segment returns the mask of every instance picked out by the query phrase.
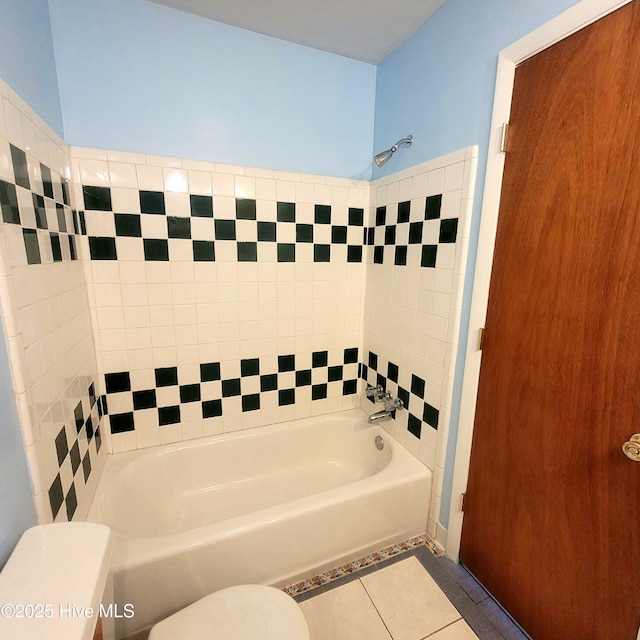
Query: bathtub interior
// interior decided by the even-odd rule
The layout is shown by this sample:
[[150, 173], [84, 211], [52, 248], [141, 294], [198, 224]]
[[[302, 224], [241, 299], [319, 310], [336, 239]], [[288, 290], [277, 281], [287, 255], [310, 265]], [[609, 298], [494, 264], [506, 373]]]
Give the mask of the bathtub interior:
[[392, 448], [377, 450], [373, 432], [363, 428], [349, 429], [351, 414], [348, 418], [335, 413], [330, 420], [315, 419], [299, 429], [299, 422], [283, 423], [272, 430], [265, 442], [264, 427], [229, 436], [217, 436], [185, 444], [155, 447], [151, 450], [121, 454], [114, 457], [105, 473], [108, 479], [98, 490], [92, 515], [120, 534], [137, 538], [151, 538], [171, 535], [227, 520], [344, 486], [374, 475], [387, 466], [391, 460]]

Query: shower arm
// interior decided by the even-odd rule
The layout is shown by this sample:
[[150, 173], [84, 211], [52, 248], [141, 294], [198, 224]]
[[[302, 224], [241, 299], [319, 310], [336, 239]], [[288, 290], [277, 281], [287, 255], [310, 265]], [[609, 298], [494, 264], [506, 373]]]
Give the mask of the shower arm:
[[409, 137], [403, 138], [394, 144], [390, 149], [391, 153], [395, 153], [400, 146], [403, 145], [411, 146], [411, 145], [413, 141], [413, 137], [411, 134]]

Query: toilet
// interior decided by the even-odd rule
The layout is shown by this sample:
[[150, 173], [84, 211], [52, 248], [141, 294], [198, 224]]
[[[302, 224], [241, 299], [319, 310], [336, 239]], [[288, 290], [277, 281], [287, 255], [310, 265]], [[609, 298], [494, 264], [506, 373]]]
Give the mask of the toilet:
[[[4, 605], [0, 617], [0, 638], [27, 638], [31, 640], [97, 640], [113, 640], [115, 636], [114, 619], [110, 614], [100, 618], [102, 607], [114, 607], [113, 584], [110, 565], [114, 541], [108, 526], [91, 523], [80, 522], [42, 525], [28, 529], [22, 536], [0, 574], [0, 604]], [[156, 624], [150, 631], [149, 640], [276, 640], [310, 640], [309, 630], [302, 610], [292, 598], [276, 588], [250, 584], [226, 588], [208, 595]], [[20, 606], [27, 607], [24, 614], [20, 616]], [[43, 610], [38, 614], [38, 605]]]
[[109, 528], [103, 525], [84, 522], [67, 522], [35, 526], [24, 532], [0, 574], [0, 602], [3, 606], [0, 617], [0, 638], [22, 638], [26, 640], [114, 640], [114, 617], [100, 617], [100, 608], [113, 606], [113, 593], [110, 566], [114, 540]]
[[303, 612], [293, 598], [276, 588], [258, 585], [240, 585], [223, 589], [204, 597], [153, 626], [149, 635], [149, 640], [244, 640], [310, 640], [309, 630]]

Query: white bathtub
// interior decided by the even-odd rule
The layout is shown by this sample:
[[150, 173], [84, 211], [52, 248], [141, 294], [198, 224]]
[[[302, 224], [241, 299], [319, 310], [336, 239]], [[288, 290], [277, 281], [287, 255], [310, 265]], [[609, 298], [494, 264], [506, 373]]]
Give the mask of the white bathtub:
[[[257, 583], [281, 586], [390, 544], [426, 532], [432, 473], [379, 427], [366, 424], [366, 415], [358, 409], [198, 440], [109, 456], [87, 520], [110, 525], [116, 537], [113, 565], [115, 599], [120, 605], [134, 604], [135, 617], [116, 621], [117, 637], [124, 637], [143, 629], [212, 591], [235, 584]], [[375, 447], [375, 436], [382, 435], [386, 444], [382, 452]]]

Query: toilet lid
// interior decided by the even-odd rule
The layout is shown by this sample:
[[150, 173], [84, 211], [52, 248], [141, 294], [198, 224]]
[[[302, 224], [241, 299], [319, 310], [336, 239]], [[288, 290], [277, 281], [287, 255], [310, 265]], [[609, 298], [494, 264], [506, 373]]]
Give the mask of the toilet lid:
[[276, 588], [257, 585], [241, 585], [223, 589], [207, 596], [155, 625], [150, 632], [149, 640], [309, 640], [309, 632], [305, 617], [297, 603], [288, 595]]

